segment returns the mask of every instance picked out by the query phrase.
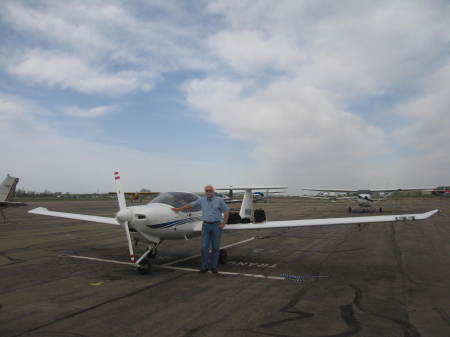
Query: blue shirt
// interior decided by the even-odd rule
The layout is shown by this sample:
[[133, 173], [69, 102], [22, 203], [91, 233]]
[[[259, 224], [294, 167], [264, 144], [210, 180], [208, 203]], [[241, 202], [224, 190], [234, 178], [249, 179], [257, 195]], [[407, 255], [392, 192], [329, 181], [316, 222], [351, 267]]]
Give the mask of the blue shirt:
[[202, 210], [203, 216], [203, 221], [212, 222], [220, 222], [223, 220], [222, 213], [230, 211], [222, 198], [214, 196], [212, 198], [208, 198], [205, 196], [199, 198], [190, 204], [194, 208], [200, 206]]

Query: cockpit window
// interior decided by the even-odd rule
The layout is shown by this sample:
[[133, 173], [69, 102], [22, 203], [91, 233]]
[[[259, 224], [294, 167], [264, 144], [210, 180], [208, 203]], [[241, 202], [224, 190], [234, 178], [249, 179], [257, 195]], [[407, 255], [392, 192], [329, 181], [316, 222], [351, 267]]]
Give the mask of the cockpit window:
[[166, 192], [159, 194], [156, 198], [152, 199], [150, 203], [158, 203], [167, 204], [173, 207], [179, 207], [192, 202], [200, 198], [196, 195], [192, 193], [180, 192]]

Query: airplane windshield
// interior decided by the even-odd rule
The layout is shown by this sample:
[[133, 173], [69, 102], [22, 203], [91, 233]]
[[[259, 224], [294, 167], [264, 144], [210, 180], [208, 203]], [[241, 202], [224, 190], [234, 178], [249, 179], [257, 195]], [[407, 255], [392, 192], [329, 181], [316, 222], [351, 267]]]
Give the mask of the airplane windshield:
[[160, 194], [152, 200], [151, 201], [150, 203], [158, 203], [167, 204], [173, 207], [179, 207], [192, 202], [200, 198], [196, 195], [192, 193], [180, 192], [166, 192]]

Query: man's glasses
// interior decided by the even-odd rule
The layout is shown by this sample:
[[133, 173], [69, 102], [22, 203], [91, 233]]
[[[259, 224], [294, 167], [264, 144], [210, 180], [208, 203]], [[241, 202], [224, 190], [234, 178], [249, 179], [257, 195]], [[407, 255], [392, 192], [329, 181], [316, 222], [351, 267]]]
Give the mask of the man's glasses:
[[213, 190], [212, 189], [209, 189], [205, 190], [205, 192], [213, 192]]

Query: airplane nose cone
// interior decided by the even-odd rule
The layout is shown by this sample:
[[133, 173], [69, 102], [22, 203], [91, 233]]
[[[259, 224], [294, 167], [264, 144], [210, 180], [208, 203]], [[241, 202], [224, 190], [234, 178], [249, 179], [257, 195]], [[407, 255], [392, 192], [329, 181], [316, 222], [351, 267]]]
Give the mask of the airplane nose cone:
[[128, 221], [129, 222], [133, 220], [133, 212], [128, 209], [124, 209], [126, 210], [120, 210], [120, 211], [116, 213], [116, 218], [118, 221], [119, 222], [124, 222]]

